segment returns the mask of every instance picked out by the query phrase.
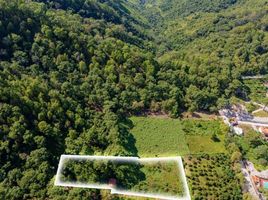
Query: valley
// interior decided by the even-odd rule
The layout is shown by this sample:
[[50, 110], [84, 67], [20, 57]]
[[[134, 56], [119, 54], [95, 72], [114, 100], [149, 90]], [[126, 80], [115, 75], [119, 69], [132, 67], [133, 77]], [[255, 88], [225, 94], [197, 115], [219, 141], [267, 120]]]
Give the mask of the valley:
[[[54, 185], [59, 161], [62, 155], [134, 157], [143, 158], [182, 157], [184, 168], [192, 199], [241, 199], [246, 200], [267, 198], [268, 147], [266, 129], [267, 120], [268, 28], [268, 0], [64, 0], [0, 0], [0, 199], [25, 200], [71, 200], [75, 199], [110, 200], [136, 199], [136, 196], [113, 195], [105, 190], [91, 189], [80, 187], [62, 187]], [[141, 171], [149, 176], [135, 183], [137, 188], [153, 187], [162, 191], [181, 192], [180, 182], [173, 183], [176, 177], [174, 168], [161, 165], [153, 169], [144, 167]], [[129, 178], [124, 167], [120, 168], [103, 168], [103, 178], [116, 174], [127, 183]], [[77, 176], [82, 179], [90, 180], [98, 177], [85, 171]], [[80, 165], [72, 163], [69, 169], [82, 169]], [[162, 176], [167, 177], [167, 182], [161, 182]], [[67, 177], [72, 175], [70, 170], [66, 169]]]

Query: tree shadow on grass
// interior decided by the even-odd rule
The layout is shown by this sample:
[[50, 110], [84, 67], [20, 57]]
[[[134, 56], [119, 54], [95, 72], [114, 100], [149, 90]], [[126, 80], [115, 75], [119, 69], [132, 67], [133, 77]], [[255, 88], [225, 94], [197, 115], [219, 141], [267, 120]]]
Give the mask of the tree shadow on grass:
[[138, 150], [135, 145], [136, 144], [136, 140], [132, 133], [130, 131], [134, 126], [132, 121], [129, 119], [127, 119], [123, 121], [121, 129], [121, 137], [123, 138], [122, 143], [123, 146], [130, 155], [128, 156], [134, 156], [138, 157]]

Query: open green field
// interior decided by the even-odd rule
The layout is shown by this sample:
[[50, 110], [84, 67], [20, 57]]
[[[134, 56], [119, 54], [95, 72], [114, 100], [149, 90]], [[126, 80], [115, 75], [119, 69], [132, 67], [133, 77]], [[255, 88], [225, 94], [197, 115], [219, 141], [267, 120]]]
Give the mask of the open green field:
[[184, 155], [189, 154], [189, 151], [185, 137], [185, 135], [182, 129], [182, 124], [180, 120], [176, 119], [157, 118], [149, 117], [130, 117], [134, 124], [134, 127], [131, 131], [136, 141], [135, 145], [138, 150], [138, 155], [141, 157], [156, 157], [173, 156]]
[[[224, 143], [226, 133], [228, 130], [227, 128], [221, 121], [217, 120], [202, 120], [186, 119], [188, 120], [183, 120], [183, 129], [188, 146], [191, 154], [195, 154], [206, 153], [210, 154], [217, 153], [225, 153], [226, 151]], [[215, 135], [215, 138], [213, 138], [213, 135]]]
[[268, 112], [264, 111], [265, 110], [261, 110], [259, 111], [254, 113], [253, 115], [257, 117], [268, 117]]
[[224, 140], [225, 136], [223, 135], [221, 135], [218, 137], [220, 141], [218, 142], [214, 142], [211, 138], [211, 136], [186, 136], [186, 140], [189, 146], [189, 147], [191, 154], [197, 154], [206, 153], [210, 154], [217, 153], [222, 153], [226, 152], [226, 150], [224, 144]]
[[[181, 156], [191, 154], [207, 153], [210, 154], [219, 153], [223, 153], [226, 151], [224, 146], [225, 134], [227, 130], [220, 120], [204, 120], [190, 119], [184, 120], [164, 118], [148, 117], [130, 117], [134, 124], [134, 127], [131, 131], [136, 141], [135, 145], [138, 151], [138, 155], [141, 157], [168, 156]], [[216, 139], [212, 139], [212, 135], [216, 135]]]

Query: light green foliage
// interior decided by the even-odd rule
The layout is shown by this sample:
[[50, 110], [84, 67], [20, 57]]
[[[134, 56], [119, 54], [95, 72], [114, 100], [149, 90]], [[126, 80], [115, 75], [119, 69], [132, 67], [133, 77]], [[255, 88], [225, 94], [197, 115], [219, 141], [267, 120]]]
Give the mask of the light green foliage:
[[231, 142], [241, 149], [241, 152], [244, 157], [252, 162], [253, 162], [255, 167], [260, 170], [264, 170], [267, 168], [268, 160], [267, 154], [268, 152], [268, 142], [263, 138], [261, 134], [252, 130], [251, 130], [243, 137], [239, 137], [229, 138], [229, 142]]
[[264, 111], [265, 110], [261, 110], [259, 111], [254, 113], [253, 115], [257, 117], [268, 117], [268, 112]]
[[131, 131], [135, 139], [135, 145], [138, 151], [138, 155], [142, 157], [161, 156], [175, 156], [188, 154], [189, 152], [184, 133], [182, 130], [182, 124], [180, 120], [176, 119], [166, 119], [147, 117], [133, 117], [129, 118], [133, 121], [133, 127]]
[[185, 133], [186, 140], [190, 150], [191, 154], [195, 154], [206, 153], [210, 154], [219, 153], [224, 153], [226, 152], [224, 143], [225, 139], [225, 137], [228, 131], [225, 126], [221, 121], [217, 120], [199, 120], [191, 119], [189, 120], [183, 120], [183, 130]]
[[186, 138], [187, 144], [188, 144], [190, 153], [193, 154], [207, 153], [210, 154], [221, 153], [225, 153], [226, 151], [224, 144], [224, 142], [225, 136], [223, 135], [218, 136], [218, 141], [213, 141], [211, 138], [211, 136], [202, 136], [198, 135], [194, 136], [188, 136], [187, 134]]
[[[222, 153], [226, 152], [224, 143], [227, 132], [225, 125], [221, 122], [217, 120], [194, 120], [196, 119], [183, 120], [163, 118], [143, 117], [132, 117], [131, 119], [133, 122], [134, 127], [130, 130], [135, 139], [135, 145], [138, 151], [138, 155], [147, 157], [152, 156], [170, 156], [193, 154], [207, 153], [209, 154]], [[217, 141], [212, 139], [213, 134], [216, 134]]]

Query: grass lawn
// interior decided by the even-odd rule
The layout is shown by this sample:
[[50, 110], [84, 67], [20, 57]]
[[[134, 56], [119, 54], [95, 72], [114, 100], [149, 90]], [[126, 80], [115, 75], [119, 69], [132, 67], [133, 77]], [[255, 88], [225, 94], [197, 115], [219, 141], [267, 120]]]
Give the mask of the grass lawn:
[[[221, 153], [225, 153], [226, 151], [224, 143], [226, 133], [228, 130], [226, 126], [219, 120], [192, 120], [186, 119], [188, 120], [183, 120], [183, 131], [185, 132], [186, 140], [190, 150], [191, 154], [196, 154], [205, 153], [210, 154]], [[217, 140], [212, 140], [213, 133], [217, 136]]]
[[130, 131], [134, 136], [136, 140], [135, 146], [138, 150], [138, 155], [141, 157], [156, 157], [173, 156], [177, 156], [189, 154], [189, 150], [185, 139], [185, 135], [182, 129], [182, 124], [180, 120], [176, 119], [168, 119], [148, 117], [130, 117], [134, 124], [134, 128]]
[[268, 112], [264, 111], [265, 110], [261, 110], [259, 111], [254, 113], [253, 115], [257, 117], [268, 117]]
[[186, 140], [189, 146], [189, 147], [191, 154], [195, 154], [206, 153], [210, 154], [219, 153], [225, 153], [226, 151], [224, 144], [225, 135], [220, 135], [218, 136], [219, 140], [219, 142], [214, 142], [211, 138], [211, 136], [203, 135], [204, 136], [199, 135], [195, 136], [189, 135], [190, 136], [186, 136]]
[[[207, 153], [209, 154], [222, 153], [226, 152], [224, 144], [225, 136], [227, 132], [226, 126], [219, 120], [188, 119], [184, 120], [163, 118], [149, 117], [133, 117], [130, 119], [134, 122], [134, 127], [131, 132], [136, 140], [135, 145], [138, 151], [138, 155], [141, 157], [168, 156], [181, 156], [191, 154]], [[217, 134], [218, 141], [214, 141], [211, 139], [213, 134]]]

